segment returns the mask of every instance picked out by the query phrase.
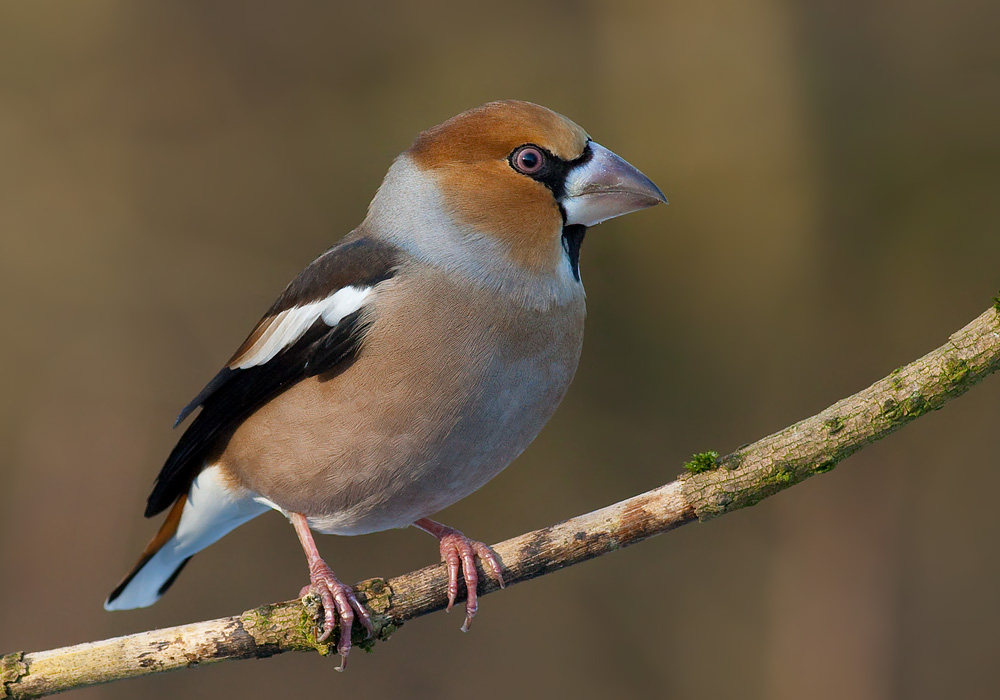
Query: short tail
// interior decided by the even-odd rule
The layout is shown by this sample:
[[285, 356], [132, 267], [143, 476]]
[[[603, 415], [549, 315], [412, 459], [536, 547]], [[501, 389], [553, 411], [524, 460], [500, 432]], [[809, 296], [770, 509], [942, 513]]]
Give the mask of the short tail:
[[109, 596], [104, 604], [106, 610], [118, 610], [147, 607], [156, 602], [174, 582], [193, 554], [181, 553], [178, 549], [175, 536], [187, 501], [187, 495], [182, 495], [174, 504], [162, 526], [145, 548], [140, 558], [133, 568]]
[[235, 528], [269, 509], [253, 501], [248, 492], [236, 493], [221, 475], [220, 468], [214, 465], [202, 471], [194, 481], [188, 494], [181, 495], [171, 508], [165, 521], [157, 533], [147, 545], [135, 566], [103, 603], [106, 610], [123, 610], [150, 606], [158, 600], [174, 582], [192, 556]]

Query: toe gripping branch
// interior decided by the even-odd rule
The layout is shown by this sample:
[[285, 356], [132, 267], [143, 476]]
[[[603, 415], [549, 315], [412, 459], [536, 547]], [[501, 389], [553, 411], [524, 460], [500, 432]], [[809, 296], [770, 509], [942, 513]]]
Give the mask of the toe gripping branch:
[[[300, 592], [311, 619], [315, 619], [315, 641], [319, 650], [329, 649], [326, 643], [339, 625], [336, 649], [341, 657], [340, 671], [345, 670], [352, 645], [352, 633], [355, 621], [361, 622], [365, 635], [358, 643], [365, 649], [371, 646], [378, 629], [378, 638], [386, 638], [399, 626], [387, 619], [391, 589], [383, 579], [377, 579], [361, 584], [357, 592], [337, 578], [318, 552], [305, 516], [293, 512], [290, 517], [307, 558], [311, 583]], [[459, 531], [428, 519], [420, 519], [413, 524], [438, 538], [440, 554], [448, 572], [447, 595], [447, 611], [451, 610], [458, 598], [460, 572], [466, 588], [466, 614], [461, 630], [468, 631], [478, 610], [478, 595], [479, 573], [476, 566], [476, 557], [480, 559], [486, 572], [503, 588], [504, 584], [501, 564], [492, 549], [484, 543], [470, 539]], [[378, 626], [373, 620], [372, 609], [379, 615]], [[371, 606], [377, 599], [380, 611]]]
[[422, 519], [415, 522], [415, 526], [436, 537], [439, 541], [440, 554], [448, 569], [448, 599], [447, 612], [451, 610], [458, 596], [458, 580], [460, 568], [467, 588], [466, 616], [461, 629], [466, 632], [470, 629], [474, 617], [478, 610], [478, 587], [479, 577], [474, 558], [479, 557], [488, 573], [495, 579], [500, 587], [504, 587], [502, 568], [496, 555], [488, 545], [469, 538], [459, 531], [428, 519]]
[[375, 632], [369, 611], [359, 602], [352, 588], [340, 582], [318, 552], [305, 516], [297, 513], [291, 513], [290, 518], [307, 558], [310, 574], [310, 584], [300, 592], [300, 596], [311, 594], [320, 599], [322, 606], [322, 624], [317, 626], [317, 642], [325, 642], [332, 634], [339, 620], [340, 633], [336, 648], [341, 657], [340, 671], [345, 670], [351, 646], [351, 632], [356, 616], [365, 629], [369, 640]]

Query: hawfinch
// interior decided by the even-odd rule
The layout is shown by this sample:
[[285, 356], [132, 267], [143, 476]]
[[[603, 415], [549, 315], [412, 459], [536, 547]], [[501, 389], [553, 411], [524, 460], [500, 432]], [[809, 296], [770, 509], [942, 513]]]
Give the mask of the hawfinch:
[[169, 514], [133, 569], [105, 601], [108, 611], [151, 606], [173, 583], [191, 556], [270, 508], [282, 512], [293, 526], [308, 560], [311, 592], [323, 602], [323, 640], [340, 620], [339, 652], [345, 665], [355, 618], [371, 632], [370, 614], [320, 557], [311, 532], [356, 535], [412, 525], [435, 536], [449, 569], [449, 608], [456, 600], [460, 568], [467, 588], [465, 630], [477, 611], [476, 556], [502, 585], [501, 568], [491, 549], [428, 517], [482, 487], [525, 449], [556, 409], [575, 374], [582, 342], [586, 300], [577, 263], [587, 227], [667, 200], [649, 179], [565, 117], [525, 101], [501, 101], [474, 108], [420, 134], [411, 147], [393, 162], [361, 225], [309, 265], [288, 286], [228, 362], [178, 415], [177, 424], [201, 407], [166, 460], [148, 499], [144, 515]]

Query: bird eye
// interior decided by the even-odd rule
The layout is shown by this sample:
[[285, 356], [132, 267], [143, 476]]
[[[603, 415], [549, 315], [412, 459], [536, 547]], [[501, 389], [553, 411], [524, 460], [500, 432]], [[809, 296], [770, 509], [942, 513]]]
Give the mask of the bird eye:
[[532, 146], [521, 146], [512, 154], [511, 161], [512, 165], [519, 171], [525, 174], [531, 175], [540, 171], [544, 163], [544, 156], [539, 148]]

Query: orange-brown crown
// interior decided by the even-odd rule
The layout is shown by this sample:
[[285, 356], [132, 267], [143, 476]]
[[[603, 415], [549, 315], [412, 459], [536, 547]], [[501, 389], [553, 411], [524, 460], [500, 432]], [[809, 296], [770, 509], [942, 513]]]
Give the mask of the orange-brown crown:
[[544, 107], [524, 101], [507, 100], [487, 103], [462, 113], [421, 133], [410, 148], [410, 153], [422, 166], [431, 168], [451, 164], [504, 159], [519, 145], [530, 143], [544, 147], [558, 157], [567, 160], [573, 160], [581, 155], [588, 139], [586, 132], [569, 119]]
[[513, 169], [507, 159], [517, 147], [529, 143], [541, 147], [560, 159], [570, 161], [582, 156], [588, 140], [586, 132], [570, 120], [546, 108], [527, 102], [509, 100], [489, 103], [460, 114], [420, 134], [407, 153], [420, 168], [431, 173], [439, 184], [448, 212], [457, 223], [466, 225], [478, 232], [494, 236], [507, 245], [512, 258], [529, 269], [541, 272], [556, 263], [563, 220], [555, 196], [545, 185]]

